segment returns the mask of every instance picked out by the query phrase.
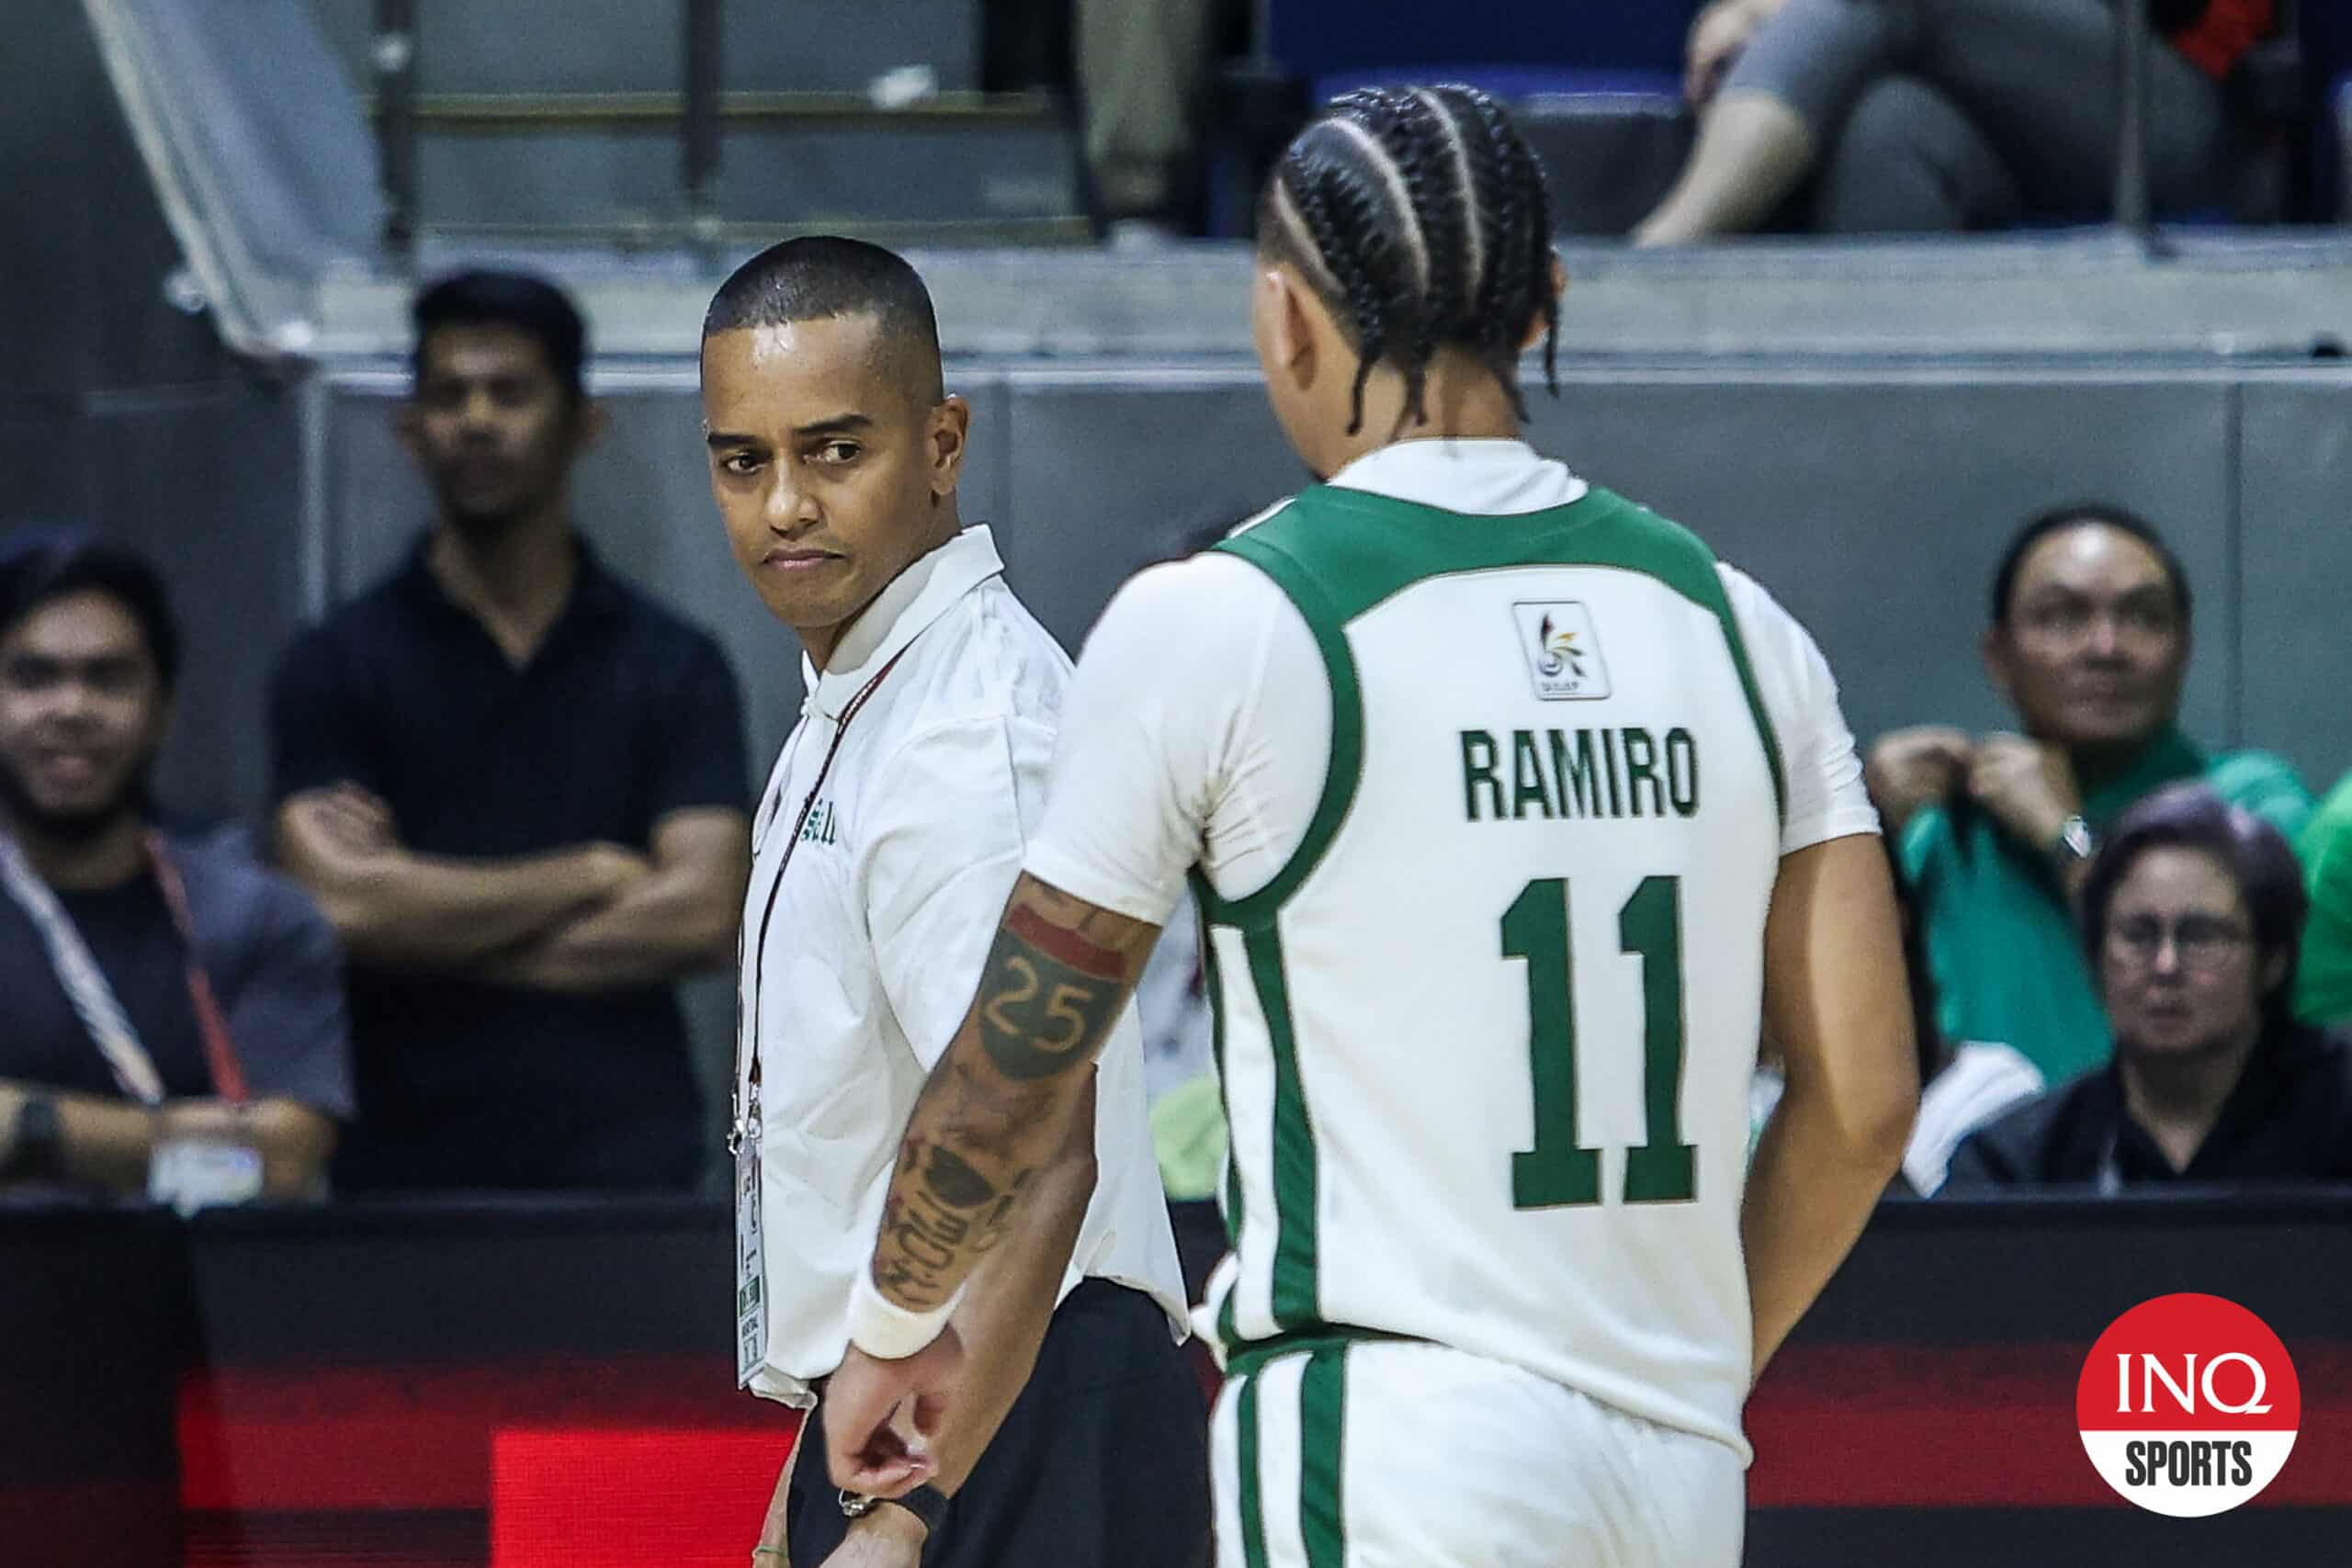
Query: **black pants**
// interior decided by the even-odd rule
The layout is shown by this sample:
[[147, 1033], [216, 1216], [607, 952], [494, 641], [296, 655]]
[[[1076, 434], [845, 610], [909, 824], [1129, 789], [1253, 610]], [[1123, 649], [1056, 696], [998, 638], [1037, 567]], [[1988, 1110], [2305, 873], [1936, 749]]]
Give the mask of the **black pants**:
[[[1148, 1296], [1106, 1281], [1090, 1279], [1066, 1297], [1047, 1327], [1032, 1376], [922, 1556], [923, 1568], [1201, 1568], [1210, 1554], [1205, 1411], [1200, 1384], [1170, 1335], [1166, 1314]], [[814, 1443], [795, 1467], [786, 1518], [792, 1568], [817, 1568], [842, 1543], [848, 1525], [825, 1471], [821, 1398], [800, 1441]]]

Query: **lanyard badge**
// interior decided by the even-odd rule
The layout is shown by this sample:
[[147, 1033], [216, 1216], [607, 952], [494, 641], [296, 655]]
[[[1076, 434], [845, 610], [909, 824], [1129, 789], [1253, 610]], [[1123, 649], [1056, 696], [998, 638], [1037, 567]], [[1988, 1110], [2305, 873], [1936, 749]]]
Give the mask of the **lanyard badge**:
[[737, 1385], [747, 1387], [764, 1361], [768, 1340], [763, 1222], [761, 1077], [758, 967], [764, 955], [768, 931], [786, 870], [850, 724], [905, 654], [903, 648], [859, 691], [842, 711], [834, 734], [797, 818], [769, 890], [757, 932], [739, 931], [739, 977], [749, 976], [752, 984], [739, 984], [739, 1048], [749, 1053], [748, 1071], [735, 1074], [727, 1147], [734, 1162]]

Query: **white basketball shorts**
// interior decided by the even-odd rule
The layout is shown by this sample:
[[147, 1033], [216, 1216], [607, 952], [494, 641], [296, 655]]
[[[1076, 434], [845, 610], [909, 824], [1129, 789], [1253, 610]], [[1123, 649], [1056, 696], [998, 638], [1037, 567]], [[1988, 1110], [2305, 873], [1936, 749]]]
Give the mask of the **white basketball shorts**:
[[1217, 1568], [1738, 1568], [1746, 1517], [1742, 1459], [1723, 1443], [1631, 1416], [1522, 1369], [1440, 1346], [1400, 1340], [1329, 1338], [1257, 1357], [1241, 1355], [1216, 1404], [1211, 1439]]

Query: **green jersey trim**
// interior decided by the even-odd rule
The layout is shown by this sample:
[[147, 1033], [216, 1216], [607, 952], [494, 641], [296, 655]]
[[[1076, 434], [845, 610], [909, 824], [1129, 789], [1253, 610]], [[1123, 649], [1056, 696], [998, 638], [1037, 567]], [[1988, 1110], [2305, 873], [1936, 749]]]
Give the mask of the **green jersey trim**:
[[[1217, 1074], [1220, 1101], [1227, 1132], [1225, 1190], [1222, 1213], [1230, 1251], [1239, 1253], [1246, 1218], [1239, 1162], [1231, 1146], [1234, 1122], [1227, 1052], [1227, 1004], [1222, 965], [1213, 938], [1213, 930], [1204, 913], [1200, 939], [1204, 984], [1211, 1009], [1213, 1057]], [[1239, 1292], [1238, 1280], [1227, 1292], [1218, 1314], [1218, 1335], [1221, 1343], [1231, 1343], [1238, 1337], [1237, 1302]], [[1214, 896], [1204, 874], [1195, 866], [1189, 874], [1198, 908], [1205, 912]]]
[[1289, 1003], [1286, 974], [1279, 935], [1271, 924], [1243, 931], [1252, 982], [1264, 1017], [1274, 1074], [1272, 1156], [1275, 1194], [1274, 1235], [1271, 1297], [1272, 1314], [1278, 1331], [1317, 1321], [1320, 1310], [1317, 1280], [1319, 1239], [1317, 1154], [1299, 1068], [1295, 1025]]
[[[1268, 920], [1315, 870], [1345, 820], [1361, 780], [1363, 742], [1363, 707], [1356, 667], [1344, 630], [1351, 615], [1328, 597], [1319, 575], [1289, 548], [1284, 538], [1292, 529], [1271, 530], [1263, 525], [1216, 547], [1245, 559], [1266, 573], [1302, 613], [1323, 660], [1331, 699], [1331, 742], [1323, 788], [1301, 843], [1284, 865], [1266, 886], [1244, 897], [1227, 901], [1211, 892], [1204, 911], [1216, 922], [1248, 928]], [[1278, 521], [1296, 515], [1295, 504], [1280, 513]]]
[[[1472, 515], [1341, 487], [1321, 486], [1304, 492], [1290, 505], [1219, 547], [1267, 570], [1307, 620], [1333, 678], [1334, 759], [1321, 806], [1328, 807], [1341, 784], [1340, 817], [1356, 786], [1362, 761], [1362, 698], [1344, 634], [1345, 626], [1417, 583], [1437, 577], [1541, 565], [1613, 567], [1653, 579], [1716, 617], [1768, 760], [1779, 815], [1786, 820], [1786, 783], [1781, 752], [1713, 552], [1693, 534], [1667, 519], [1600, 487], [1565, 506], [1523, 514]], [[1312, 870], [1329, 843], [1313, 830], [1327, 824], [1320, 809], [1299, 852], [1268, 887], [1235, 904], [1242, 919], [1277, 890], [1286, 897]], [[1343, 776], [1340, 676], [1334, 658], [1344, 662], [1351, 749]]]

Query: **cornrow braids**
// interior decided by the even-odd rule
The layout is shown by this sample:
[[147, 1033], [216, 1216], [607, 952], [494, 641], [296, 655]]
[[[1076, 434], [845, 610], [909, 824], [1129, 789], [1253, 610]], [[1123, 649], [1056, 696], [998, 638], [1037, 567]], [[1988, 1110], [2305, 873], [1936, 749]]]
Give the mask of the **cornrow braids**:
[[1388, 325], [1367, 264], [1384, 259], [1385, 243], [1354, 243], [1350, 237], [1366, 232], [1363, 192], [1356, 189], [1333, 190], [1316, 181], [1293, 193], [1294, 201], [1324, 271], [1330, 276], [1342, 296], [1329, 301], [1336, 308], [1344, 305], [1351, 321], [1360, 360], [1353, 386], [1350, 435], [1362, 429], [1363, 395], [1373, 367], [1386, 354]]
[[1260, 245], [1295, 263], [1351, 330], [1359, 355], [1349, 434], [1362, 430], [1364, 394], [1373, 369], [1385, 359], [1396, 365], [1405, 379], [1407, 414], [1425, 423], [1428, 367], [1445, 344], [1467, 347], [1497, 375], [1525, 418], [1515, 373], [1519, 346], [1536, 320], [1544, 321], [1546, 383], [1556, 396], [1556, 306], [1552, 298], [1549, 206], [1540, 165], [1499, 107], [1475, 88], [1450, 87], [1364, 89], [1337, 97], [1287, 148], [1260, 204]]
[[1403, 365], [1406, 379], [1406, 412], [1418, 423], [1427, 423], [1426, 374], [1442, 340], [1461, 336], [1468, 327], [1474, 295], [1461, 286], [1470, 220], [1446, 141], [1445, 120], [1414, 91], [1384, 94], [1365, 107], [1367, 118], [1376, 125], [1383, 148], [1390, 153], [1408, 192], [1426, 262], [1410, 313], [1415, 328]]
[[[1488, 348], [1498, 367], [1514, 366], [1527, 330], [1539, 319], [1545, 326], [1544, 363], [1547, 390], [1557, 397], [1556, 357], [1559, 308], [1552, 286], [1551, 218], [1548, 195], [1541, 164], [1501, 107], [1489, 96], [1466, 86], [1441, 89], [1468, 109], [1481, 126], [1483, 145], [1489, 152], [1496, 182], [1487, 213], [1496, 253], [1479, 310], [1481, 320], [1497, 336]], [[1525, 411], [1513, 378], [1499, 368], [1523, 414]]]
[[1441, 127], [1453, 167], [1455, 197], [1463, 215], [1463, 299], [1475, 303], [1483, 298], [1486, 271], [1485, 243], [1478, 184], [1472, 167], [1470, 152], [1453, 106], [1430, 89], [1414, 89], [1414, 96], [1429, 109]]

